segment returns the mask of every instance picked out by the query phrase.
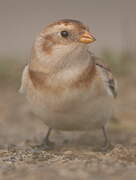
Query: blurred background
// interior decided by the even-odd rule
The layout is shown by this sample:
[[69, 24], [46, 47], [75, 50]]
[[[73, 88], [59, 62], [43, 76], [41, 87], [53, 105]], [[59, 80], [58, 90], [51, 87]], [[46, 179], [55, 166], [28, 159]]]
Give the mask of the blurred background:
[[80, 0], [59, 0], [55, 1], [51, 0], [26, 0], [22, 1], [14, 0], [8, 0], [4, 1], [0, 0], [0, 20], [1, 24], [0, 37], [1, 43], [0, 54], [4, 56], [20, 56], [24, 60], [29, 56], [32, 43], [36, 36], [41, 30], [44, 26], [50, 23], [59, 19], [67, 18], [78, 19], [82, 21], [86, 24], [90, 26], [91, 31], [96, 35], [97, 42], [93, 46], [93, 50], [100, 52], [106, 48], [120, 52], [128, 50], [135, 54], [136, 35], [135, 37], [136, 21], [135, 23], [136, 15], [136, 0], [120, 0], [116, 1], [110, 0], [101, 0], [103, 1], [95, 0], [88, 0], [84, 1]]
[[[110, 122], [108, 130], [113, 143], [117, 144], [120, 143], [127, 146], [136, 146], [136, 1], [134, 0], [75, 0], [21, 0], [0, 0], [0, 145], [7, 144], [20, 144], [27, 143], [31, 141], [37, 144], [41, 141], [46, 132], [46, 127], [30, 113], [28, 105], [24, 97], [18, 93], [22, 71], [30, 56], [32, 44], [35, 38], [39, 33], [47, 24], [57, 20], [67, 18], [80, 20], [89, 26], [91, 31], [96, 37], [96, 42], [90, 45], [90, 50], [98, 56], [102, 58], [103, 61], [107, 63], [118, 81], [119, 91], [116, 101], [115, 118]], [[83, 144], [89, 144], [93, 143], [98, 144], [102, 140], [99, 132], [95, 140], [85, 135], [79, 138], [77, 142]], [[61, 135], [51, 137], [58, 140], [63, 139]], [[70, 141], [74, 141], [71, 135]]]

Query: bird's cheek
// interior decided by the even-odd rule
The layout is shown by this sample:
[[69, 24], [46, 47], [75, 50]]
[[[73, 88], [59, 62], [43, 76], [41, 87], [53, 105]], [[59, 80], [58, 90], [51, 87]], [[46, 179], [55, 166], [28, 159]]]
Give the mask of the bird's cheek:
[[49, 43], [45, 42], [42, 46], [42, 51], [47, 55], [51, 55], [52, 54], [53, 46]]

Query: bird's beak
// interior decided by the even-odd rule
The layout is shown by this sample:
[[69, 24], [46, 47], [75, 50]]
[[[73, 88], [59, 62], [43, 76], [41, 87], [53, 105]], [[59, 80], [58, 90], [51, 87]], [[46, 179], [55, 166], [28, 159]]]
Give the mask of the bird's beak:
[[87, 44], [94, 42], [96, 40], [94, 36], [93, 36], [88, 32], [84, 32], [84, 33], [80, 35], [80, 37], [79, 42]]

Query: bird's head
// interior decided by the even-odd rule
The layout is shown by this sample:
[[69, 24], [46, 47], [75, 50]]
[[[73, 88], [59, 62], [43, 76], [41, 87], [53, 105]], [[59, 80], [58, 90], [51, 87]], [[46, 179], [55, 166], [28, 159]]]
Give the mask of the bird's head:
[[94, 42], [95, 40], [94, 36], [90, 33], [89, 28], [83, 24], [79, 21], [75, 20], [65, 19], [64, 20], [60, 20], [51, 24], [50, 24], [46, 27], [44, 29], [40, 34], [36, 40], [33, 48], [37, 57], [42, 61], [47, 61], [49, 60], [51, 64], [51, 61], [50, 59], [53, 59], [55, 61], [53, 63], [59, 59], [63, 58], [76, 54], [80, 55], [79, 56], [83, 54], [84, 49], [88, 50], [88, 44]]

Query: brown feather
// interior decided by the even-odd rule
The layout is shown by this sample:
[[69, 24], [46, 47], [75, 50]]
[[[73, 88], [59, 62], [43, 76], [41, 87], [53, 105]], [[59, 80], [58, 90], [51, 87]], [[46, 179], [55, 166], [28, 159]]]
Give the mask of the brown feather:
[[35, 88], [39, 90], [53, 93], [57, 94], [57, 95], [62, 93], [67, 88], [74, 88], [72, 89], [79, 88], [86, 88], [91, 85], [92, 82], [95, 75], [96, 70], [95, 65], [95, 63], [94, 62], [92, 66], [92, 64], [87, 67], [76, 79], [72, 78], [74, 79], [70, 82], [69, 81], [62, 84], [63, 83], [58, 83], [58, 86], [54, 85], [53, 82], [50, 84], [48, 83], [49, 75], [42, 72], [34, 71], [30, 69], [29, 70], [29, 75], [32, 82]]
[[54, 22], [54, 23], [48, 25], [48, 27], [51, 27], [57, 25], [61, 25], [62, 24], [66, 26], [70, 25], [74, 25], [77, 29], [82, 30], [80, 29], [87, 30], [88, 30], [88, 27], [84, 25], [79, 21], [78, 20], [66, 19], [62, 19], [62, 20]]

